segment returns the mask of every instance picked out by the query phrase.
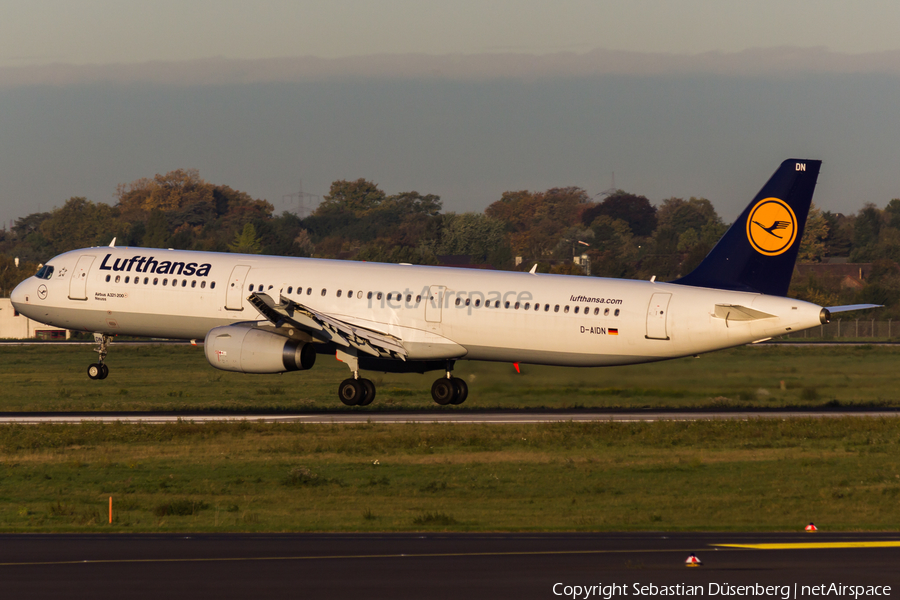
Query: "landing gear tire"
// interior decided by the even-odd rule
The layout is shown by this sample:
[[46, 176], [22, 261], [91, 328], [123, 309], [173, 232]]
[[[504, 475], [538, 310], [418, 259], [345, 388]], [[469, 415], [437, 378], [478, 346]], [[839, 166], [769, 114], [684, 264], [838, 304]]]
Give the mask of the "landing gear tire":
[[468, 389], [466, 382], [462, 379], [454, 376], [451, 381], [455, 389], [455, 394], [453, 399], [451, 400], [451, 404], [456, 405], [460, 405], [467, 399]]
[[104, 363], [100, 363], [101, 373], [99, 379], [104, 380], [102, 379], [106, 379], [109, 373], [109, 369], [107, 365]]
[[343, 381], [339, 386], [339, 397], [342, 403], [348, 406], [352, 406], [361, 405], [366, 399], [366, 386], [358, 380], [350, 378]]
[[376, 389], [374, 384], [371, 380], [365, 379], [359, 379], [358, 381], [364, 386], [365, 390], [365, 395], [363, 399], [357, 404], [360, 406], [368, 406], [374, 401], [376, 393]]
[[445, 377], [443, 377], [436, 380], [433, 385], [431, 391], [433, 399], [437, 404], [444, 406], [452, 403], [458, 394], [458, 389], [451, 380]]
[[[94, 363], [89, 365], [87, 372], [90, 379], [95, 380], [104, 379], [104, 369], [105, 365], [98, 363]], [[108, 368], [107, 371], [108, 374]]]

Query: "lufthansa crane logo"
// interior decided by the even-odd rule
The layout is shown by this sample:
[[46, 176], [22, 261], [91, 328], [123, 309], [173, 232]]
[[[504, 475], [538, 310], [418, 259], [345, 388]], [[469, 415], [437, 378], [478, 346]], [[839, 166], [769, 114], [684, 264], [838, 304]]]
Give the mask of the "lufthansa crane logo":
[[746, 224], [747, 236], [752, 246], [760, 253], [769, 256], [777, 256], [788, 250], [796, 239], [797, 227], [797, 220], [793, 211], [787, 203], [777, 198], [771, 197], [760, 201], [751, 210]]

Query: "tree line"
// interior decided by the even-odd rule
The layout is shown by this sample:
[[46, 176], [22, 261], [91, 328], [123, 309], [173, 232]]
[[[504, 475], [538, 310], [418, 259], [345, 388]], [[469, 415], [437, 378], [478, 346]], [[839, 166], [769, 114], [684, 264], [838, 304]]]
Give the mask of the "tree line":
[[[577, 187], [554, 188], [543, 191], [507, 191], [482, 212], [444, 212], [440, 196], [410, 191], [388, 196], [377, 184], [364, 179], [334, 181], [315, 212], [304, 218], [286, 211], [276, 215], [272, 204], [237, 190], [203, 180], [197, 170], [181, 169], [118, 186], [114, 205], [99, 203], [75, 196], [53, 211], [33, 213], [18, 219], [9, 231], [0, 231], [0, 292], [5, 294], [49, 258], [71, 249], [108, 244], [115, 237], [118, 245], [437, 265], [460, 261], [496, 269], [527, 270], [537, 263], [539, 272], [585, 275], [585, 267], [572, 259], [587, 255], [590, 276], [669, 280], [690, 272], [706, 255], [728, 227], [707, 198], [667, 198], [655, 207], [646, 197], [619, 190], [598, 199]], [[883, 209], [869, 203], [851, 216], [811, 208], [800, 252], [800, 262], [817, 263], [838, 256], [850, 262], [873, 263], [863, 287], [848, 287], [835, 276], [794, 276], [790, 295], [825, 305], [871, 302], [886, 305], [877, 319], [900, 315], [900, 199], [891, 200]]]

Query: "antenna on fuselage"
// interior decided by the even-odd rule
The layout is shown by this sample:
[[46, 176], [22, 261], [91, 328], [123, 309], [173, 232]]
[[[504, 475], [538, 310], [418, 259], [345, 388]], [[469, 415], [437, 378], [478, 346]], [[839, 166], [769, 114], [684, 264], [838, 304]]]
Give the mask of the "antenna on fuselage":
[[110, 243], [109, 246], [109, 247], [113, 248], [115, 247], [115, 243], [117, 238], [115, 236]]

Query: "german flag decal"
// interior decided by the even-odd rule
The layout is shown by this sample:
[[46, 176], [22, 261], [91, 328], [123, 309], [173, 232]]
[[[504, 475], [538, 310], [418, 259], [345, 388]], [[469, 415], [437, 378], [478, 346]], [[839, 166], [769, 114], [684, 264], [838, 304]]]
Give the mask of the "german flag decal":
[[608, 334], [611, 335], [618, 335], [618, 329], [616, 328], [609, 328], [608, 330]]

